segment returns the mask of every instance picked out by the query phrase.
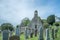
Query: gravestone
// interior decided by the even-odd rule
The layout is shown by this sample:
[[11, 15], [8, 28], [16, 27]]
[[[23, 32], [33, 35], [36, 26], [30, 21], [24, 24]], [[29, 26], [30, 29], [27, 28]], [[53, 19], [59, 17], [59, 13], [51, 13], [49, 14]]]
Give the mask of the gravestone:
[[43, 28], [41, 26], [40, 31], [39, 40], [44, 40], [43, 37]]
[[15, 35], [13, 36], [12, 36], [8, 39], [11, 40], [20, 40], [20, 37]]
[[31, 31], [30, 37], [33, 38], [34, 30], [32, 28]]
[[29, 27], [29, 37], [31, 33], [31, 29]]
[[19, 36], [20, 36], [20, 28], [18, 26], [16, 29], [16, 35]]
[[56, 26], [55, 33], [55, 38], [57, 38], [57, 36], [59, 28], [60, 27]]
[[57, 28], [55, 31], [55, 38], [57, 38], [57, 34], [58, 30]]
[[27, 27], [25, 30], [25, 39], [28, 39], [29, 35], [29, 31]]
[[3, 40], [8, 40], [9, 36], [9, 31], [8, 30], [4, 30], [3, 33]]
[[9, 36], [11, 37], [13, 33], [12, 31], [9, 31]]
[[49, 29], [46, 29], [46, 40], [50, 40], [49, 31]]
[[52, 36], [53, 40], [54, 40], [54, 36], [55, 32], [54, 34], [54, 29], [52, 29]]

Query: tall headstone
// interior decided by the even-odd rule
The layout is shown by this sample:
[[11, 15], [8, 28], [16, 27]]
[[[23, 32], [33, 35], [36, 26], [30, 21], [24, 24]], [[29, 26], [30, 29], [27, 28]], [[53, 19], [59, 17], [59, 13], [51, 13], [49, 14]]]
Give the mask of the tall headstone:
[[29, 37], [29, 31], [27, 27], [25, 30], [25, 40], [27, 40]]
[[31, 33], [31, 29], [29, 27], [29, 37]]
[[56, 28], [55, 33], [55, 38], [57, 38], [57, 34], [58, 30]]
[[46, 40], [50, 40], [49, 31], [49, 29], [46, 29]]
[[9, 36], [11, 37], [13, 33], [12, 31], [9, 31]]
[[41, 26], [40, 31], [39, 40], [44, 40], [43, 37], [43, 28]]
[[3, 36], [3, 40], [8, 40], [9, 36], [9, 31], [8, 30], [4, 30], [2, 34]]
[[53, 40], [54, 40], [54, 35], [55, 33], [53, 28], [52, 31], [52, 36]]
[[16, 35], [19, 36], [20, 36], [20, 28], [18, 26], [16, 29]]

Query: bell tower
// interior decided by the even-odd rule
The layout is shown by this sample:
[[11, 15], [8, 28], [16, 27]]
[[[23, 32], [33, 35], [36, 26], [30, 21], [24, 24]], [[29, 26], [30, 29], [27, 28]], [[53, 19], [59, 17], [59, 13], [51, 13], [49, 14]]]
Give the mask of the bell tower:
[[34, 12], [34, 17], [37, 17], [38, 15], [38, 11], [36, 9]]

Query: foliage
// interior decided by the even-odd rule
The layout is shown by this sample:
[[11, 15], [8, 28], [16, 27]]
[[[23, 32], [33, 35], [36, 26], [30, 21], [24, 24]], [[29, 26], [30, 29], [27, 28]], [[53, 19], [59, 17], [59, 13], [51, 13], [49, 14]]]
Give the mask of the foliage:
[[55, 21], [55, 15], [50, 15], [49, 17], [48, 15], [47, 21], [50, 25], [54, 25], [53, 24]]
[[53, 23], [56, 25], [54, 26], [59, 26], [59, 23], [57, 22]]
[[15, 35], [13, 36], [12, 36], [8, 39], [11, 40], [20, 40], [20, 37]]
[[42, 19], [42, 23], [46, 23], [48, 21], [46, 19]]
[[21, 23], [22, 26], [27, 26], [30, 22], [29, 18], [24, 18]]
[[1, 26], [1, 30], [8, 30], [12, 31], [13, 29], [13, 25], [9, 23], [3, 23]]
[[18, 25], [15, 27], [18, 28], [20, 26]]
[[45, 23], [43, 24], [44, 28], [48, 28], [49, 26], [49, 24], [47, 23]]

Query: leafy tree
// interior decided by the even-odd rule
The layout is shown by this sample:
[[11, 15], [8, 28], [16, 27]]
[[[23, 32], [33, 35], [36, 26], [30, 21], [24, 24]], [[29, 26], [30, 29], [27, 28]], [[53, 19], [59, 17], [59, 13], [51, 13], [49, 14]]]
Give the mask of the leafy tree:
[[11, 26], [10, 28], [9, 26], [9, 30], [12, 31], [15, 29]]
[[43, 22], [41, 23], [46, 23], [48, 21], [45, 19], [40, 20]]
[[59, 23], [57, 22], [53, 23], [56, 25], [54, 26], [59, 26]]
[[50, 25], [54, 25], [53, 24], [55, 21], [55, 15], [50, 15], [49, 17], [48, 15], [47, 21]]
[[30, 22], [29, 18], [24, 18], [21, 23], [21, 25], [26, 26], [30, 23]]
[[9, 23], [3, 23], [1, 26], [1, 30], [8, 30], [12, 31], [13, 29], [13, 25]]
[[48, 28], [49, 26], [49, 24], [47, 23], [45, 23], [43, 24], [44, 28]]
[[20, 26], [18, 25], [15, 27], [18, 28]]

